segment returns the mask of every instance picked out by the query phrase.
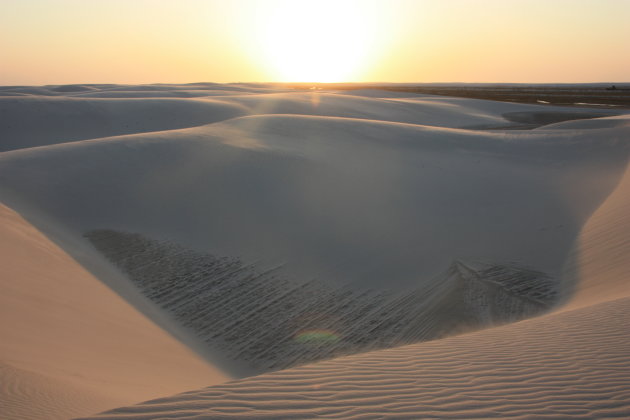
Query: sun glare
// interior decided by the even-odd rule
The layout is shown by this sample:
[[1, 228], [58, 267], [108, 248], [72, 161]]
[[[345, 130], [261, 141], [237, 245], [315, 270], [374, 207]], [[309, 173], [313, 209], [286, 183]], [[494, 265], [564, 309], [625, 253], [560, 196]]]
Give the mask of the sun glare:
[[360, 1], [328, 0], [289, 0], [277, 2], [267, 11], [268, 15], [262, 20], [259, 40], [261, 57], [274, 77], [281, 81], [294, 82], [328, 82], [349, 81], [355, 79], [369, 63], [375, 39], [376, 17], [373, 12]]

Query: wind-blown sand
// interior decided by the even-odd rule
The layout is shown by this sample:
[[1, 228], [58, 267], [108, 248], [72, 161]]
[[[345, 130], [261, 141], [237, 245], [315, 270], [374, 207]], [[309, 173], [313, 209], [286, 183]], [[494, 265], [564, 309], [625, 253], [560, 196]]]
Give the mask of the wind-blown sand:
[[[622, 328], [628, 320], [630, 229], [628, 193], [629, 113], [618, 110], [590, 110], [372, 91], [307, 93], [276, 90], [271, 86], [194, 84], [143, 86], [0, 87], [0, 196], [9, 209], [4, 210], [2, 241], [16, 243], [15, 225], [31, 237], [18, 257], [8, 251], [1, 256], [11, 270], [3, 279], [4, 298], [0, 360], [7, 387], [0, 400], [25, 419], [53, 411], [60, 418], [85, 414], [203, 386], [215, 386], [103, 414], [108, 417], [380, 418], [548, 416], [584, 417], [623, 416], [630, 411], [630, 346]], [[53, 250], [54, 262], [41, 256], [41, 248]], [[251, 377], [219, 386], [231, 377]]]

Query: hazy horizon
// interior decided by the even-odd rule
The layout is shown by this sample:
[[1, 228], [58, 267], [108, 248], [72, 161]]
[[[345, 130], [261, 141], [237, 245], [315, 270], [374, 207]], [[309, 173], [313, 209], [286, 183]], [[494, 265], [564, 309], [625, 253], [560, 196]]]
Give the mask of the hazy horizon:
[[245, 81], [217, 82], [209, 80], [203, 81], [196, 81], [176, 83], [166, 81], [150, 81], [134, 83], [113, 83], [105, 81], [84, 81], [65, 83], [17, 84], [2, 84], [1, 87], [40, 86], [92, 85], [95, 86], [99, 85], [127, 86], [178, 85], [213, 84], [220, 85], [237, 85], [241, 84], [264, 85], [306, 85], [310, 84], [317, 85], [331, 85], [384, 86], [388, 85], [397, 86], [455, 86], [459, 85], [466, 86], [480, 86], [482, 87], [501, 86], [599, 86], [605, 87], [612, 85], [621, 86], [630, 85], [630, 80], [626, 81], [611, 81], [563, 82], [490, 82], [463, 82], [459, 81], [445, 82], [401, 82], [379, 81], [349, 82], [311, 82], [307, 81], [301, 82], [267, 81]]
[[279, 82], [432, 83], [622, 83], [630, 81], [630, 59], [627, 55], [630, 26], [625, 24], [630, 15], [630, 2], [622, 0], [517, 0], [508, 2], [497, 0], [466, 1], [406, 0], [320, 0], [234, 0], [229, 2], [194, 0], [179, 2], [138, 0], [133, 2], [123, 1], [37, 0], [29, 1], [5, 0], [0, 5], [0, 48], [3, 52], [0, 85], [33, 85], [87, 83], [188, 83], [201, 81], [274, 83]]

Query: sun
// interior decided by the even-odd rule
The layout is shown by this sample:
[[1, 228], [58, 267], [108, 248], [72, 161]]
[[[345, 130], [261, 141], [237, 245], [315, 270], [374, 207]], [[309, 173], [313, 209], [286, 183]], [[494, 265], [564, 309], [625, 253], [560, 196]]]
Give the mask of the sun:
[[375, 43], [375, 30], [378, 26], [373, 11], [365, 5], [366, 1], [336, 0], [287, 0], [274, 3], [266, 12], [267, 16], [262, 17], [258, 43], [260, 47], [259, 53], [267, 68], [278, 81], [295, 82], [331, 82], [354, 81], [369, 64]]

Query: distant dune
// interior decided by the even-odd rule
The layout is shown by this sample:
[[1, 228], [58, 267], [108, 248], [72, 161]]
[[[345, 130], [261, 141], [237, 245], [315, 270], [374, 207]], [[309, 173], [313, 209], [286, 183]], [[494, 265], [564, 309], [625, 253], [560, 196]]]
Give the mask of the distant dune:
[[630, 111], [619, 109], [595, 109], [511, 103], [374, 90], [304, 92], [267, 85], [198, 84], [189, 85], [0, 87], [0, 237], [3, 292], [0, 303], [0, 348], [1, 402], [12, 418], [65, 418], [88, 415], [153, 398], [165, 397], [101, 414], [96, 418], [455, 418], [528, 417], [575, 418], [622, 417], [630, 412], [630, 345], [624, 326], [629, 323], [630, 275]]

